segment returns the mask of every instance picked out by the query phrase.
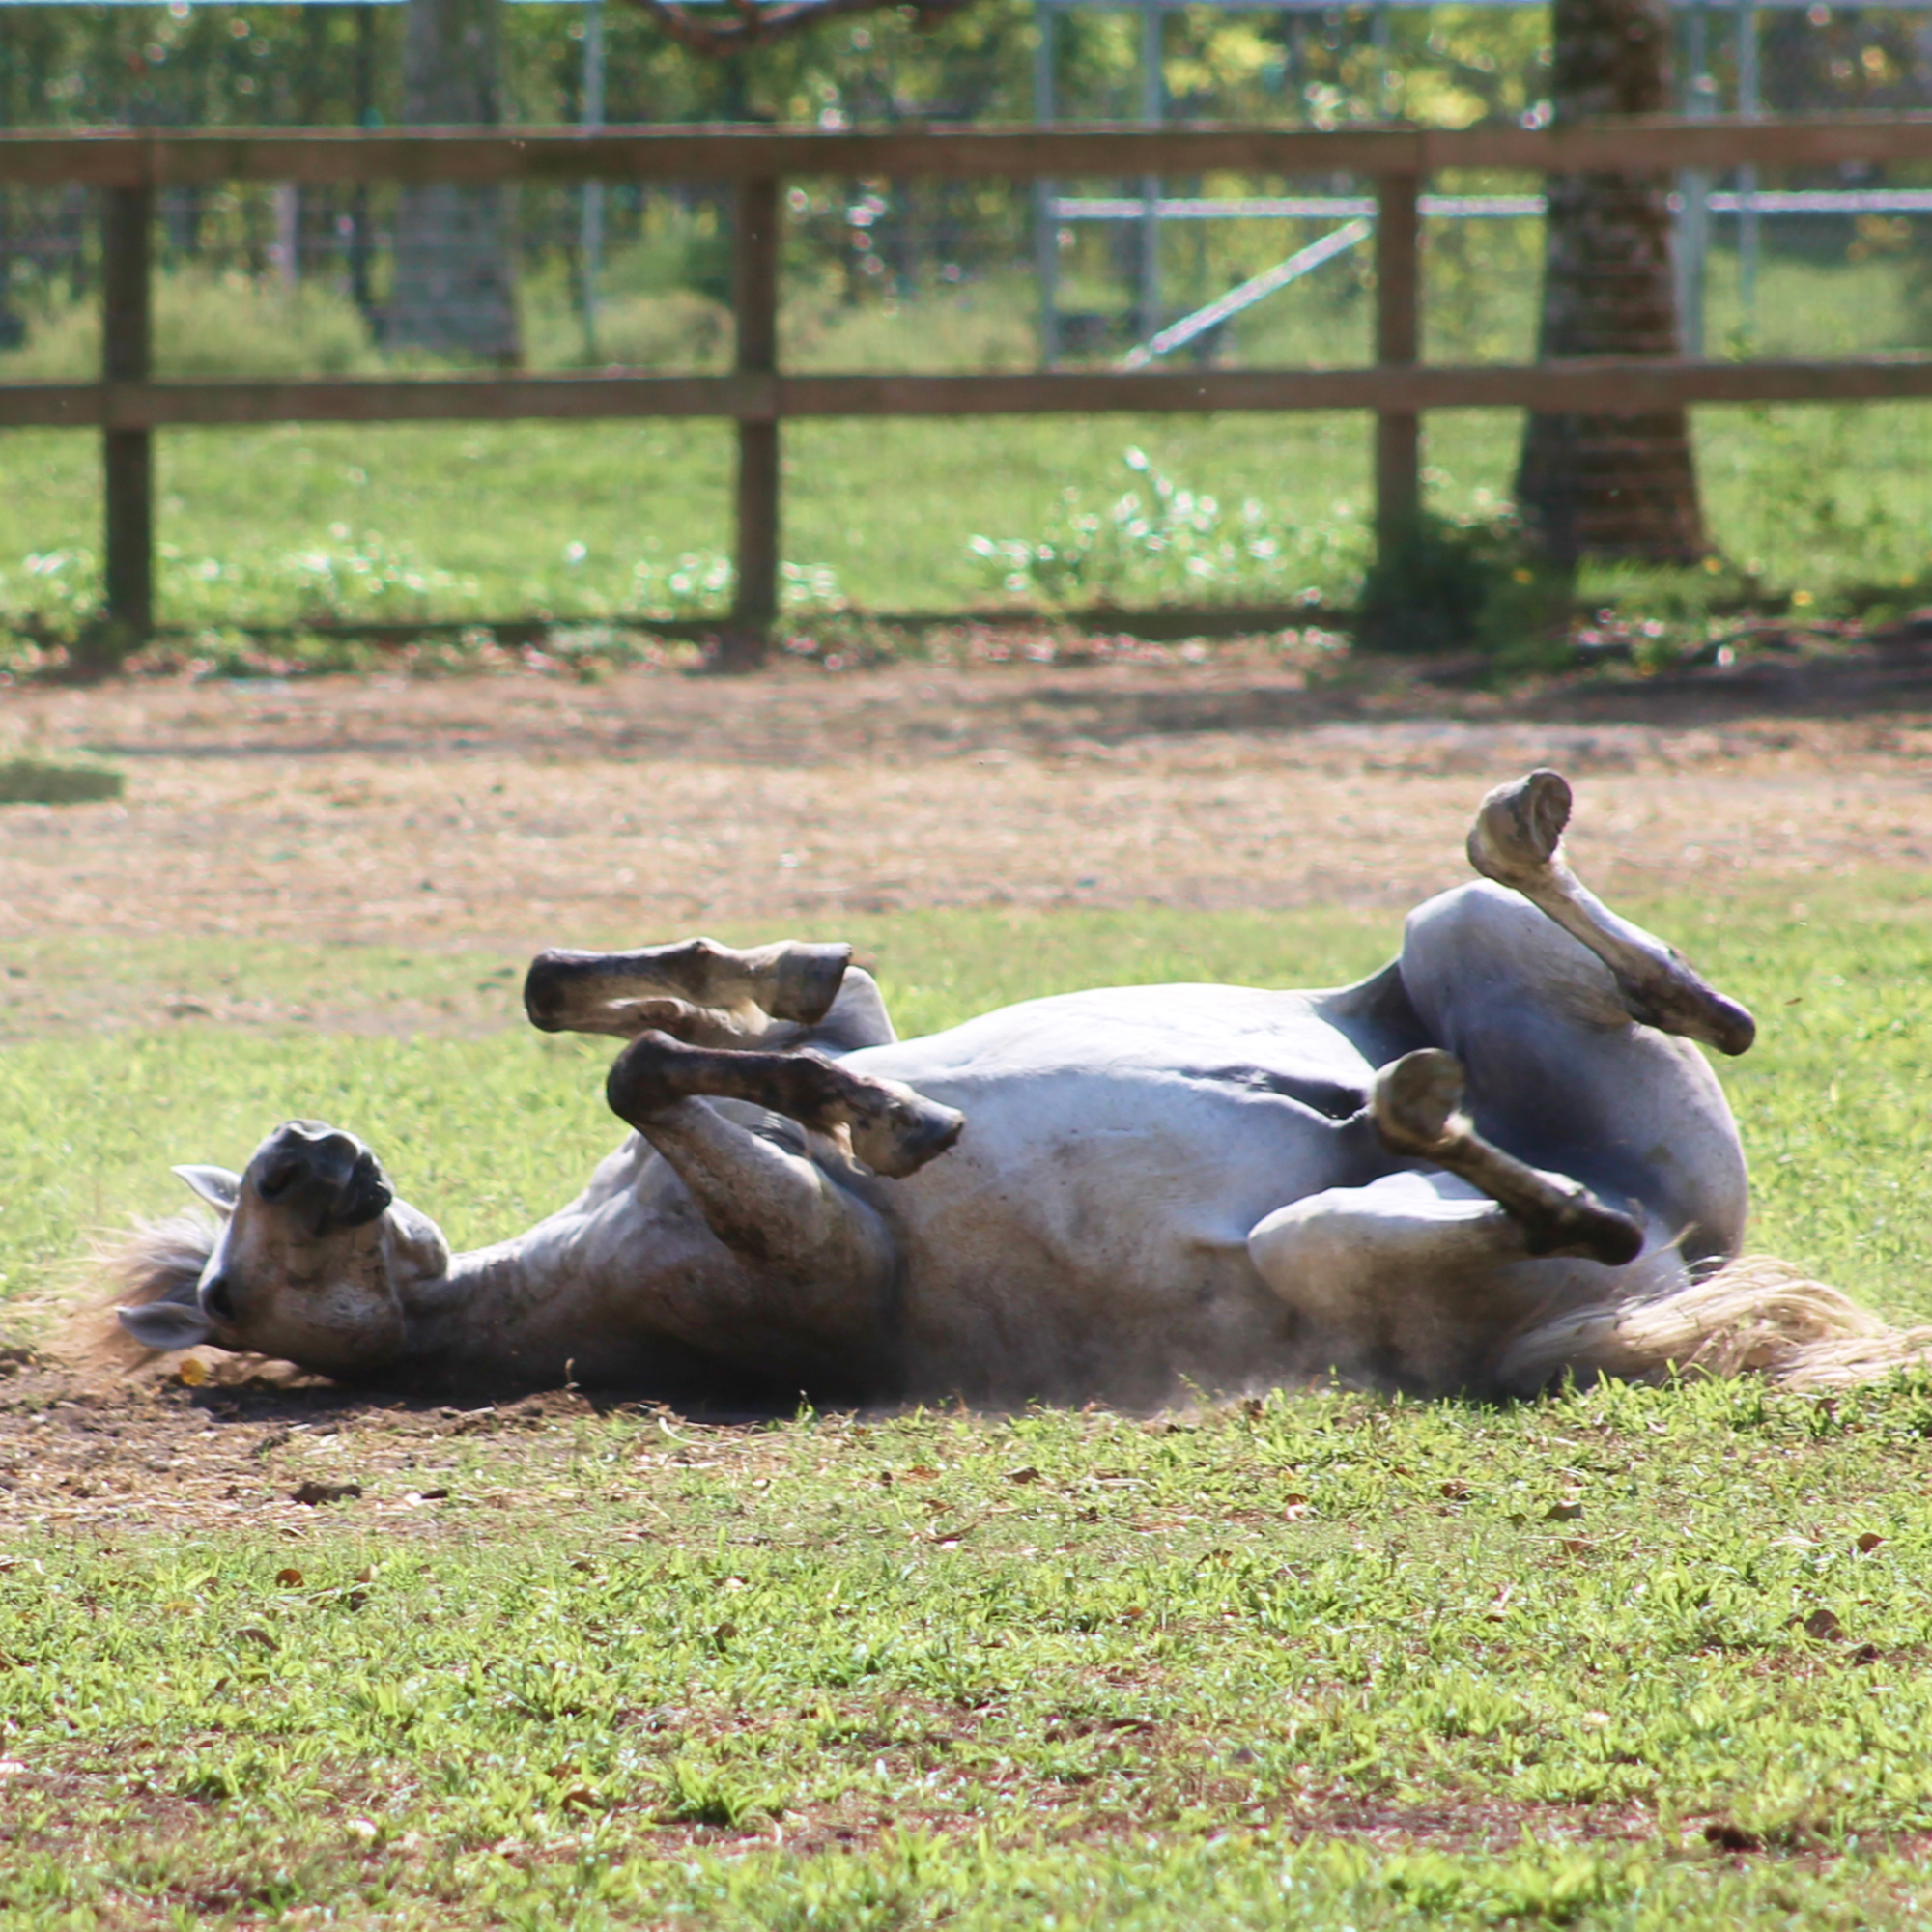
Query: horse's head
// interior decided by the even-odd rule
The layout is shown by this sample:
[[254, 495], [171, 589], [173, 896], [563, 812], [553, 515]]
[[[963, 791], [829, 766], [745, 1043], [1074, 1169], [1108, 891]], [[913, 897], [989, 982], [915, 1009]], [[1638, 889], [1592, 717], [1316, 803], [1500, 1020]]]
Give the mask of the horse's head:
[[322, 1373], [348, 1377], [375, 1372], [396, 1361], [407, 1342], [403, 1291], [445, 1273], [449, 1251], [438, 1228], [418, 1211], [396, 1198], [374, 1154], [356, 1137], [316, 1122], [295, 1121], [278, 1128], [262, 1143], [242, 1175], [204, 1165], [174, 1170], [225, 1218], [198, 1270], [178, 1261], [156, 1297], [119, 1311], [120, 1322], [140, 1344], [157, 1350], [177, 1350], [202, 1343], [287, 1359]]

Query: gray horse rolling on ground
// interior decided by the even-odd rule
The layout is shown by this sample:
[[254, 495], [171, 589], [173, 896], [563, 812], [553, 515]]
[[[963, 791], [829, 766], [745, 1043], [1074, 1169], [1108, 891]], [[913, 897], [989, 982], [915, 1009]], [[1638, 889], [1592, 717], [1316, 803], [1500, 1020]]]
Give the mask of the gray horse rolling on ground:
[[1745, 1163], [1731, 1111], [1695, 1041], [1733, 1055], [1751, 1045], [1752, 1017], [1582, 888], [1562, 857], [1569, 785], [1541, 770], [1486, 797], [1467, 843], [1479, 879], [1432, 898], [1409, 915], [1399, 957], [1359, 985], [1313, 993], [1190, 985], [1099, 990], [1024, 1003], [924, 1038], [897, 1040], [876, 985], [841, 946], [782, 944], [738, 952], [701, 939], [620, 955], [547, 952], [529, 968], [525, 1004], [537, 1027], [623, 1037], [606, 1097], [633, 1132], [569, 1207], [509, 1241], [454, 1256], [429, 1217], [395, 1197], [374, 1153], [345, 1130], [298, 1120], [270, 1134], [242, 1172], [177, 1169], [223, 1223], [173, 1222], [131, 1238], [123, 1326], [156, 1350], [206, 1343], [282, 1358], [344, 1380], [450, 1389], [578, 1383], [786, 1400], [1159, 1403], [1186, 1389], [1235, 1391], [1327, 1377], [1419, 1394], [1530, 1395], [1565, 1376], [1654, 1377], [1691, 1364], [1813, 1382], [1861, 1378], [1918, 1350], [1831, 1290], [1739, 1257], [1748, 1205]]

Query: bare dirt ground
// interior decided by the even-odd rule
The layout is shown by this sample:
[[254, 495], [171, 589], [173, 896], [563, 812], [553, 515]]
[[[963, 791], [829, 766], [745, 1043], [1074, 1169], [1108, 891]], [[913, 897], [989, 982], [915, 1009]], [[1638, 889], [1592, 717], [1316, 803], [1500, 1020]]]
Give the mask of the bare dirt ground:
[[656, 939], [713, 923], [831, 932], [840, 913], [994, 903], [1288, 908], [1315, 902], [1395, 906], [1463, 875], [1460, 844], [1473, 799], [1494, 780], [1547, 762], [1583, 781], [1573, 848], [1607, 891], [1715, 890], [1870, 868], [1932, 869], [1932, 670], [1875, 684], [1763, 675], [1576, 684], [1509, 697], [1434, 689], [1395, 672], [1321, 683], [1276, 660], [1231, 653], [1204, 665], [899, 667], [839, 673], [795, 665], [741, 681], [639, 671], [594, 686], [528, 674], [420, 683], [380, 678], [0, 692], [0, 753], [100, 751], [128, 772], [124, 802], [0, 811], [0, 946], [59, 934], [384, 942], [419, 949]]

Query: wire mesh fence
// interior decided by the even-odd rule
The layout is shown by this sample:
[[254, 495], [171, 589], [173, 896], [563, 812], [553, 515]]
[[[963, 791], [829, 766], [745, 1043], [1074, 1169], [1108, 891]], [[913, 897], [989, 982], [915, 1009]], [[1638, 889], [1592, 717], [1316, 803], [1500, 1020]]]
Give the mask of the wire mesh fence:
[[[1364, 176], [1230, 172], [1020, 181], [879, 177], [786, 178], [778, 360], [786, 371], [1013, 372], [1127, 366], [1232, 372], [1373, 362], [1373, 252], [1345, 235], [1373, 200]], [[491, 187], [257, 182], [166, 185], [155, 198], [155, 376], [164, 379], [623, 370], [714, 376], [733, 366], [732, 189], [723, 183], [613, 180]], [[570, 425], [545, 460], [576, 511], [550, 519], [511, 490], [483, 531], [419, 475], [514, 470], [540, 440], [535, 430], [300, 430], [274, 443], [334, 477], [332, 497], [242, 490], [225, 535], [186, 533], [218, 494], [209, 431], [160, 440], [160, 602], [171, 617], [545, 611], [720, 611], [731, 597], [728, 429], [651, 431]], [[789, 507], [781, 595], [918, 605], [1008, 587], [1014, 527], [1031, 521], [1072, 554], [1091, 510], [1063, 509], [1063, 490], [1192, 528], [1204, 502], [1254, 502], [1269, 558], [1208, 589], [1273, 588], [1311, 540], [1327, 560], [1294, 583], [1346, 585], [1369, 491], [1363, 418], [1203, 422], [1179, 480], [1126, 462], [1148, 435], [1134, 423], [820, 425], [787, 431], [788, 460], [813, 479]], [[0, 120], [8, 124], [368, 125], [397, 118], [400, 7], [0, 9]], [[1857, 161], [1680, 176], [1681, 235], [1702, 223], [1684, 309], [1710, 355], [1837, 356], [1932, 342], [1932, 168]], [[1344, 127], [1388, 114], [1540, 124], [1548, 118], [1546, 24], [1539, 9], [1361, 8], [1160, 12], [1154, 40], [1160, 118]], [[1022, 118], [1040, 78], [1030, 9], [994, 0], [919, 48], [890, 15], [749, 71], [688, 62], [613, 16], [605, 64], [612, 122], [769, 115], [796, 126]], [[1913, 108], [1932, 103], [1932, 14], [1817, 7], [1680, 10], [1683, 96], [1692, 109]], [[1521, 364], [1535, 357], [1542, 241], [1538, 177], [1467, 169], [1436, 175], [1423, 208], [1423, 360]], [[91, 189], [0, 187], [0, 381], [92, 381], [100, 370], [99, 201]], [[75, 473], [51, 490], [19, 489], [0, 545], [0, 605], [54, 609], [56, 580], [90, 585], [94, 489]], [[1147, 99], [1145, 17], [1072, 11], [1056, 20], [1052, 81], [1067, 119], [1139, 118]], [[535, 125], [584, 117], [588, 9], [514, 8], [504, 44], [505, 114]], [[1431, 417], [1429, 467], [1440, 501], [1508, 485], [1512, 425], [1492, 414], [1476, 435], [1447, 411]], [[619, 543], [582, 501], [655, 464], [678, 479]], [[372, 526], [366, 479], [407, 445], [413, 480]], [[1776, 518], [1730, 517], [1739, 554], [1776, 554]], [[1820, 500], [1810, 522], [1844, 549], [1865, 510]], [[1715, 487], [1763, 498], [1759, 469], [1726, 449]], [[1822, 444], [1791, 444], [1791, 473], [1816, 468]], [[1901, 555], [1917, 542], [1901, 509], [1887, 539]], [[1010, 509], [1016, 465], [1033, 507]]]

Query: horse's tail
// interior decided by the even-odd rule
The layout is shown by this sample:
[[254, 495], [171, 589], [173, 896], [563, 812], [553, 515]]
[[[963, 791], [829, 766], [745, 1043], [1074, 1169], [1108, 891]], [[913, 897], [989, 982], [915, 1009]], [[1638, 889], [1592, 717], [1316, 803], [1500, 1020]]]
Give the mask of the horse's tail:
[[1568, 1374], [1585, 1382], [1603, 1377], [1634, 1381], [1659, 1381], [1677, 1372], [1727, 1377], [1754, 1374], [1793, 1390], [1825, 1390], [1874, 1381], [1907, 1366], [1932, 1366], [1932, 1327], [1893, 1328], [1838, 1291], [1769, 1257], [1747, 1257], [1649, 1298], [1611, 1306], [1572, 1309], [1523, 1331], [1507, 1346], [1496, 1379], [1504, 1389], [1527, 1393], [1548, 1387]]

